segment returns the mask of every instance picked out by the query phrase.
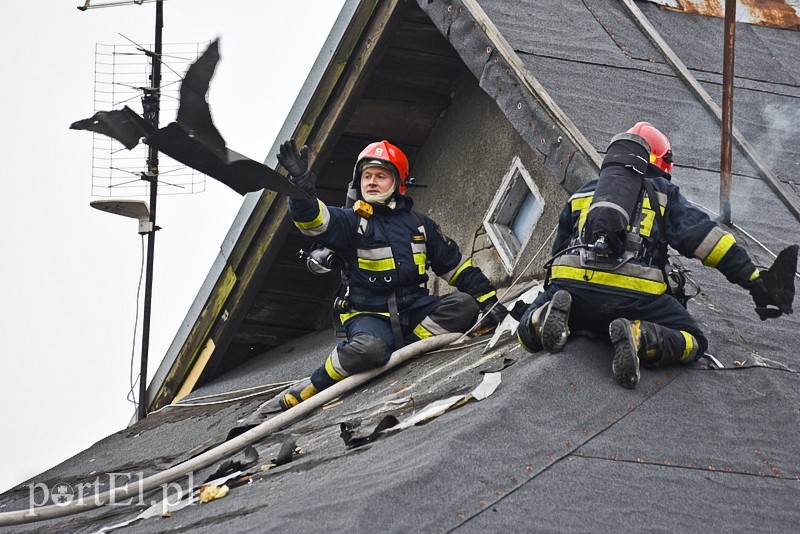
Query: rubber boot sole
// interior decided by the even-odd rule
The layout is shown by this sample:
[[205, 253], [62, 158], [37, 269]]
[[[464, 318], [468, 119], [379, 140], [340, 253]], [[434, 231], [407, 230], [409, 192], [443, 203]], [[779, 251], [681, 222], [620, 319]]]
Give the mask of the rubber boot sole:
[[559, 290], [554, 294], [544, 318], [541, 329], [541, 339], [543, 347], [550, 353], [556, 353], [562, 351], [566, 344], [569, 334], [568, 324], [571, 305], [571, 297], [570, 293], [564, 290]]
[[612, 364], [612, 370], [615, 378], [620, 385], [626, 388], [632, 389], [636, 387], [640, 379], [640, 364], [638, 354], [637, 343], [633, 336], [631, 329], [631, 322], [625, 319], [615, 319], [609, 326], [609, 335], [614, 348], [614, 356]]

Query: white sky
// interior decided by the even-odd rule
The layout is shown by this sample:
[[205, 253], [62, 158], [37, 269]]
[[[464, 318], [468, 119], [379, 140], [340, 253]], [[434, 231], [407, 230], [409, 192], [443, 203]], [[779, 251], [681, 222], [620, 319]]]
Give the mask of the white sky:
[[[0, 22], [2, 44], [0, 106], [3, 165], [3, 206], [0, 211], [2, 256], [0, 263], [0, 362], [0, 493], [78, 453], [104, 437], [126, 427], [135, 409], [127, 400], [132, 345], [135, 337], [135, 371], [139, 369], [141, 334], [134, 331], [137, 291], [142, 261], [142, 243], [136, 221], [91, 209], [91, 188], [92, 133], [68, 129], [71, 122], [93, 115], [95, 44], [124, 45], [133, 42], [154, 43], [156, 3], [79, 11], [84, 0], [32, 1], [4, 2]], [[219, 36], [221, 57], [208, 96], [214, 122], [231, 149], [263, 162], [345, 0], [169, 0], [164, 2], [163, 43], [207, 42]], [[204, 193], [158, 196], [155, 261], [148, 375], [151, 379], [196, 295], [242, 202], [242, 196], [209, 178]], [[162, 127], [174, 119], [174, 112], [161, 115]]]

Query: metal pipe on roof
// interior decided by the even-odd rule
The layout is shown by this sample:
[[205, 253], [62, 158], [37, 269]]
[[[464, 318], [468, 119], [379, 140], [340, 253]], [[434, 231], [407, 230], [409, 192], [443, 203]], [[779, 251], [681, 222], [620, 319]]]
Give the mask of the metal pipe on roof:
[[366, 372], [353, 375], [320, 392], [307, 400], [284, 412], [278, 414], [257, 426], [218, 446], [182, 463], [121, 487], [59, 505], [55, 504], [32, 509], [0, 513], [0, 526], [23, 524], [64, 517], [102, 507], [108, 504], [126, 502], [153, 490], [173, 482], [197, 470], [204, 468], [233, 454], [304, 417], [315, 409], [346, 393], [351, 391], [400, 364], [427, 352], [439, 349], [458, 340], [461, 333], [449, 333], [424, 339], [406, 346], [394, 352], [386, 365]]
[[720, 207], [721, 221], [727, 225], [731, 225], [731, 210], [730, 201], [732, 189], [732, 134], [733, 112], [733, 79], [734, 75], [736, 8], [738, 0], [726, 0], [725, 8], [723, 58], [723, 81], [722, 104], [720, 162]]

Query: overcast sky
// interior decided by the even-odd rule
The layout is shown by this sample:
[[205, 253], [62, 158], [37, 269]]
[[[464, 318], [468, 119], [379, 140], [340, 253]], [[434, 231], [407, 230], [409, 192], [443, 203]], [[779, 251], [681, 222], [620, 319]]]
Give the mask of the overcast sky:
[[[95, 46], [154, 42], [156, 3], [79, 11], [82, 0], [4, 2], [0, 23], [3, 82], [0, 86], [0, 107], [3, 165], [2, 237], [0, 335], [3, 368], [0, 372], [0, 492], [27, 480], [127, 426], [136, 409], [126, 400], [133, 344], [134, 366], [138, 373], [141, 335], [135, 332], [137, 293], [142, 262], [142, 243], [136, 221], [95, 210], [89, 201], [107, 197], [92, 196], [92, 133], [68, 129], [71, 123], [94, 114]], [[345, 0], [165, 0], [163, 43], [205, 43], [219, 36], [221, 59], [207, 95], [214, 121], [230, 149], [263, 162]], [[242, 196], [208, 178], [203, 193], [159, 196], [155, 258], [149, 372], [152, 377], [201, 286], [242, 201]], [[175, 119], [173, 112], [161, 115], [161, 126]]]

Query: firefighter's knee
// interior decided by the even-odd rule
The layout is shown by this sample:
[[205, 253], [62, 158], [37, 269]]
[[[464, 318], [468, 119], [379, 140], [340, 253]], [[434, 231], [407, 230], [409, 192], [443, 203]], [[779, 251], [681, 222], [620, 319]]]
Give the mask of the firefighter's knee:
[[465, 293], [460, 292], [456, 292], [446, 297], [452, 300], [452, 317], [448, 325], [450, 331], [459, 332], [464, 332], [473, 326], [478, 317], [480, 311], [477, 303], [473, 297]]
[[475, 300], [470, 295], [459, 292], [455, 292], [443, 297], [436, 308], [415, 327], [412, 332], [416, 339], [424, 339], [436, 335], [457, 332], [465, 332], [471, 328], [477, 319], [479, 308]]
[[383, 365], [388, 361], [391, 354], [387, 345], [382, 339], [368, 334], [359, 333], [338, 349], [338, 359], [339, 367], [349, 374], [359, 373]]
[[446, 330], [450, 332], [464, 332], [473, 326], [477, 318], [480, 310], [477, 303], [473, 297], [463, 292], [454, 292], [443, 297], [437, 308], [430, 314], [430, 318], [440, 325]]

